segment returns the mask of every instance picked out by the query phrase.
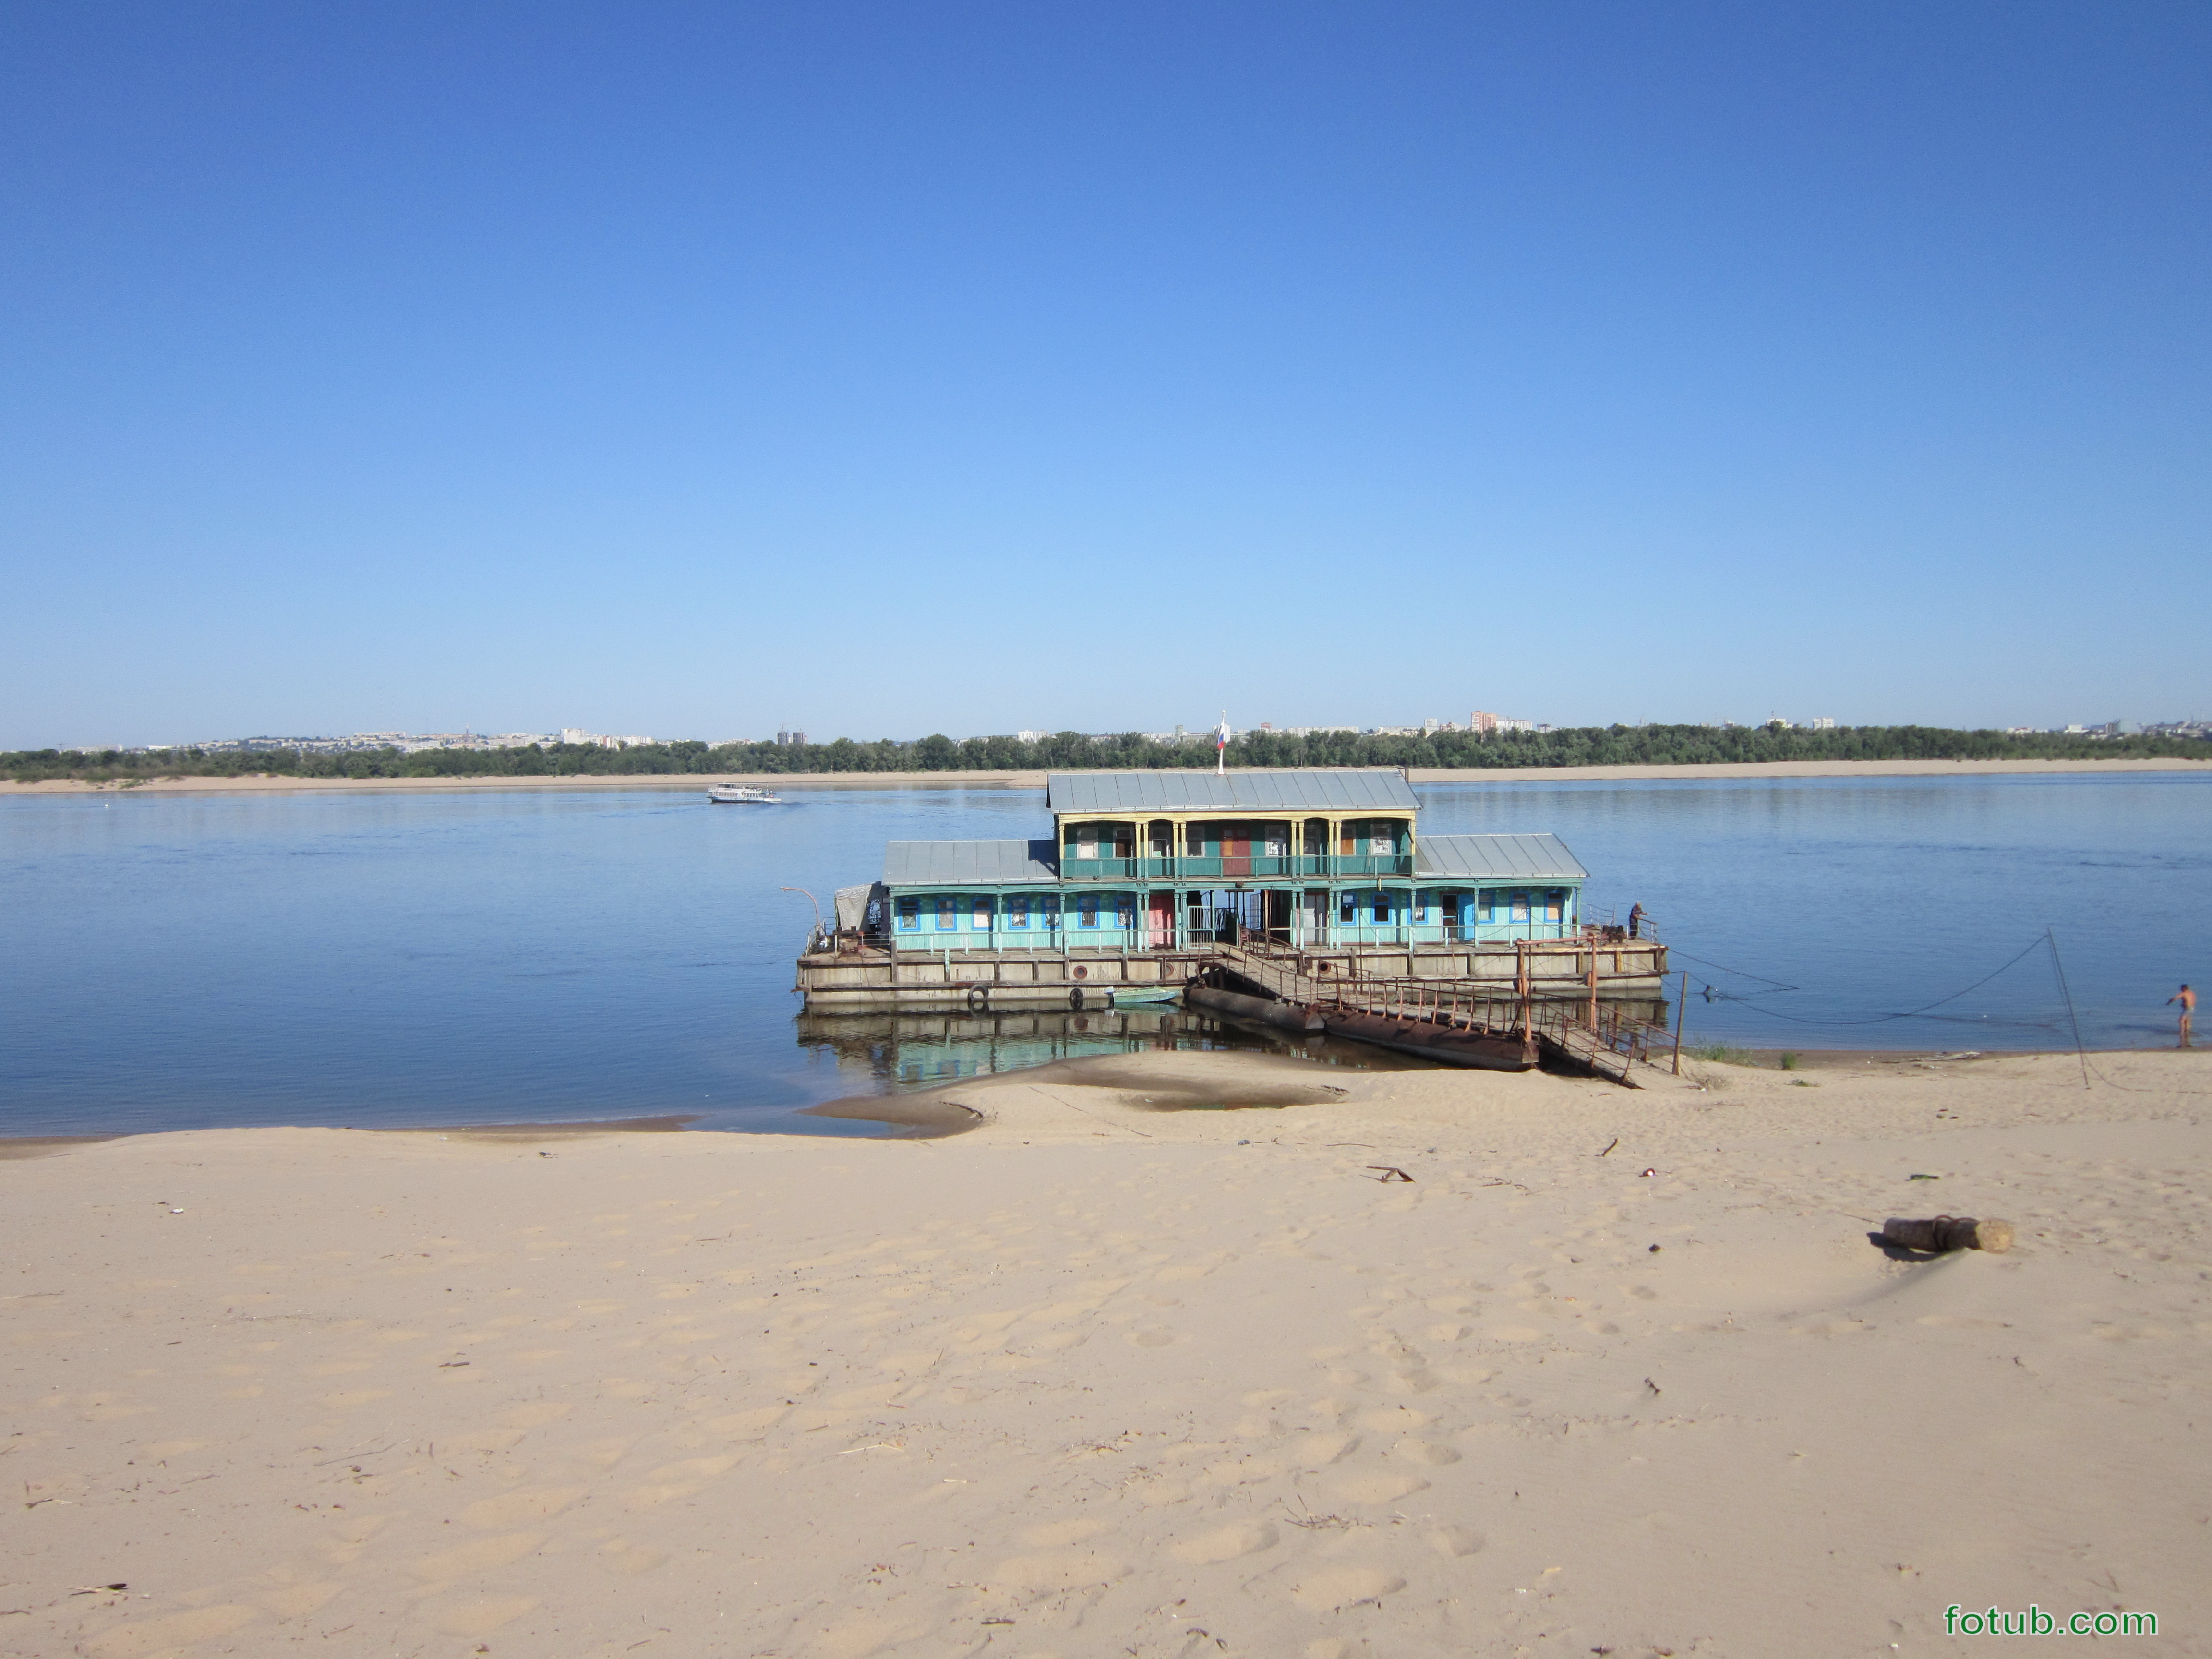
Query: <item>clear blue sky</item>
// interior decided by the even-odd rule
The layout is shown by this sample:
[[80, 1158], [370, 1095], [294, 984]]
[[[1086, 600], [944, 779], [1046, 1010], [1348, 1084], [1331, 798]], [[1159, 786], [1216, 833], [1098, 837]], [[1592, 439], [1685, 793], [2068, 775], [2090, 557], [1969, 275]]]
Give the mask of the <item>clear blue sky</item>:
[[1971, 724], [2158, 718], [2208, 711], [2208, 181], [2212, 11], [2191, 3], [1099, 4], [18, 3], [0, 9], [0, 746], [398, 728], [872, 736], [1206, 724], [1387, 723], [1486, 708], [1555, 722], [1789, 716]]

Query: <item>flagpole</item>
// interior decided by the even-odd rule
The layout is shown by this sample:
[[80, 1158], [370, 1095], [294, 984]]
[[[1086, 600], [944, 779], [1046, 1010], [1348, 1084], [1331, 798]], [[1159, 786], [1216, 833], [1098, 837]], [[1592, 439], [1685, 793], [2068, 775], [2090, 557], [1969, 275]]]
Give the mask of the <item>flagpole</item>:
[[1221, 712], [1221, 722], [1217, 733], [1217, 775], [1225, 775], [1225, 747], [1230, 734], [1225, 709]]

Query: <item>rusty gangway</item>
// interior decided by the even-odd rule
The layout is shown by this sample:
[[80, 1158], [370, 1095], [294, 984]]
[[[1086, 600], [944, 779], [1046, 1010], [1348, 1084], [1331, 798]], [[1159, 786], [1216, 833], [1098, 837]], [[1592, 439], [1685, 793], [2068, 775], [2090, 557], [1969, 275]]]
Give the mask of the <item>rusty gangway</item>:
[[1603, 1002], [1598, 994], [1595, 955], [1584, 998], [1536, 997], [1526, 945], [1520, 950], [1515, 990], [1509, 997], [1465, 981], [1423, 978], [1318, 975], [1310, 972], [1301, 951], [1250, 939], [1215, 950], [1220, 964], [1276, 999], [1316, 1010], [1325, 1019], [1331, 1010], [1462, 1030], [1496, 1038], [1520, 1038], [1531, 1060], [1542, 1050], [1630, 1087], [1638, 1087], [1632, 1069], [1636, 1063], [1659, 1064], [1654, 1054], [1670, 1052], [1671, 1068], [1680, 1073], [1680, 1036]]

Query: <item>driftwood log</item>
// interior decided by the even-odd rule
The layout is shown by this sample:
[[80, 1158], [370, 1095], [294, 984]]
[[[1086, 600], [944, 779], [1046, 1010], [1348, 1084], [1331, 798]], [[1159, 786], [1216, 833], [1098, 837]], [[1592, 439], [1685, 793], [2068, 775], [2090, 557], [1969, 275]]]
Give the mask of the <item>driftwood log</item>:
[[1881, 1235], [1887, 1243], [1929, 1253], [1943, 1253], [1968, 1249], [1998, 1254], [2009, 1250], [2014, 1241], [2014, 1230], [2010, 1223], [1995, 1218], [1956, 1218], [1946, 1215], [1926, 1219], [1893, 1218], [1885, 1221]]

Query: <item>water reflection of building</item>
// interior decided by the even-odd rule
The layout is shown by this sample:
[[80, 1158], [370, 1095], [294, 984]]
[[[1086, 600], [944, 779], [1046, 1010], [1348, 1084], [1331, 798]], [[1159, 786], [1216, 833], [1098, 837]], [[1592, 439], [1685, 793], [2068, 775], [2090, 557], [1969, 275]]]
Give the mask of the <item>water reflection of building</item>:
[[1170, 1006], [1089, 1011], [1049, 1010], [970, 1013], [916, 1012], [800, 1014], [796, 1024], [801, 1047], [831, 1051], [841, 1065], [866, 1066], [872, 1075], [890, 1082], [923, 1083], [995, 1073], [1091, 1054], [1183, 1046], [1210, 1046], [1219, 1024]]
[[[926, 1085], [1104, 1054], [1180, 1048], [1224, 1048], [1292, 1054], [1313, 1061], [1360, 1069], [1403, 1069], [1418, 1063], [1363, 1044], [1322, 1036], [1301, 1036], [1169, 1006], [1077, 1012], [1066, 1009], [969, 1012], [910, 1011], [842, 1013], [801, 1012], [795, 1022], [801, 1048], [831, 1054], [841, 1067], [861, 1071], [885, 1085]], [[1662, 999], [1624, 999], [1618, 1005], [1638, 1018], [1662, 1023], [1668, 1012]]]

